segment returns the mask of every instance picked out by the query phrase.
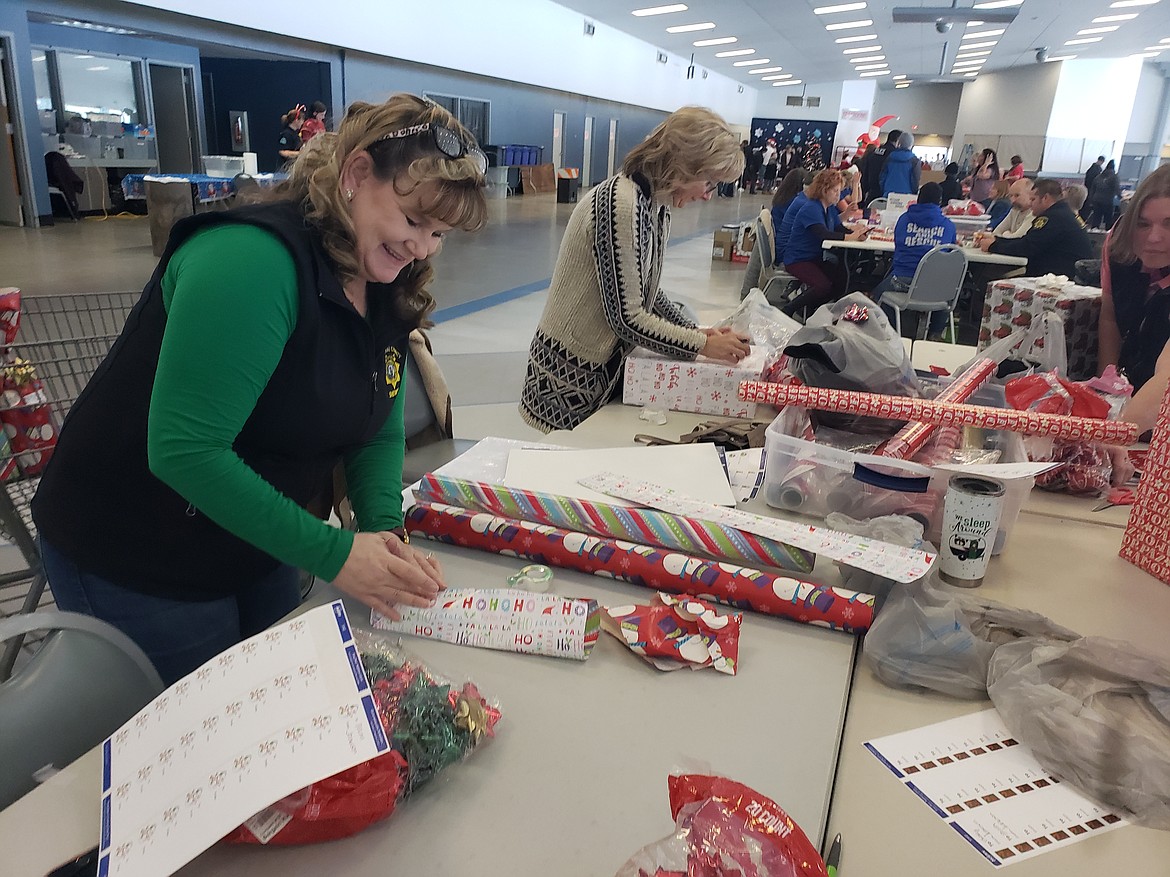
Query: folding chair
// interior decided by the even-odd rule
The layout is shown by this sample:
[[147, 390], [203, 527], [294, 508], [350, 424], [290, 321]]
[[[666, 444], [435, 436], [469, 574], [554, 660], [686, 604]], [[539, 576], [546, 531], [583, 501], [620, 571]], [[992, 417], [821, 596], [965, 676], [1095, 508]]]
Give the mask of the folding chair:
[[[953, 244], [944, 244], [930, 249], [920, 262], [907, 292], [888, 291], [880, 297], [879, 303], [895, 310], [895, 330], [901, 336], [901, 314], [903, 310], [925, 313], [947, 310], [952, 341], [955, 337], [954, 311], [967, 269], [967, 255], [963, 248]], [[924, 338], [927, 322], [922, 320]]]
[[73, 203], [60, 188], [49, 186], [48, 191], [51, 203], [54, 198], [59, 198], [70, 218], [75, 222], [79, 221], [80, 217]]
[[[770, 303], [780, 306], [787, 297], [789, 286], [795, 281], [794, 277], [785, 271], [783, 265], [777, 263], [773, 245], [775, 240], [770, 220], [764, 221], [763, 214], [755, 220], [756, 247], [760, 249], [761, 271], [758, 285]], [[769, 289], [776, 283], [781, 284], [781, 290], [776, 299], [768, 297]]]

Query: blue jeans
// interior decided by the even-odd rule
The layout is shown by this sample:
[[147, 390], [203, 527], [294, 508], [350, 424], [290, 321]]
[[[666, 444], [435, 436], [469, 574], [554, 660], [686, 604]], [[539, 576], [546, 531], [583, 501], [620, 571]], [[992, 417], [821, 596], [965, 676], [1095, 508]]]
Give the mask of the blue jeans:
[[60, 609], [94, 616], [115, 626], [142, 648], [168, 686], [235, 644], [264, 630], [297, 607], [300, 601], [299, 573], [295, 567], [284, 565], [239, 594], [209, 601], [186, 601], [146, 595], [123, 587], [85, 571], [43, 539], [40, 543], [43, 566], [57, 605]]

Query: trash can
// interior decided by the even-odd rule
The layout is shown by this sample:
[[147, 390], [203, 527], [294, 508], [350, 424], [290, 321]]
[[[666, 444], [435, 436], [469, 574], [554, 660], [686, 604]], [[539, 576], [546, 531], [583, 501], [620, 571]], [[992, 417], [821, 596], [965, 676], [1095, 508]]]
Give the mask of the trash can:
[[580, 178], [557, 178], [557, 203], [577, 203], [580, 186]]

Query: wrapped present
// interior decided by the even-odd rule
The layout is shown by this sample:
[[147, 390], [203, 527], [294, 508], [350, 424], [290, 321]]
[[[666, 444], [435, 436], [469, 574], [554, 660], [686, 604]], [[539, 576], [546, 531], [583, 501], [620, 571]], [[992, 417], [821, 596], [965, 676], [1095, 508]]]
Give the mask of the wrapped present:
[[1125, 530], [1120, 550], [1120, 556], [1164, 582], [1170, 585], [1170, 542], [1166, 536], [1170, 518], [1170, 393], [1166, 394], [1162, 402], [1146, 456], [1144, 460], [1133, 506]]
[[470, 646], [580, 660], [588, 658], [598, 638], [601, 625], [601, 612], [596, 601], [513, 589], [448, 588], [441, 593], [434, 606], [427, 608], [400, 606], [401, 621], [395, 621], [373, 610], [370, 623], [376, 628]]
[[252, 817], [224, 838], [228, 843], [286, 845], [314, 843], [348, 837], [392, 815], [399, 803], [447, 767], [465, 758], [494, 734], [501, 715], [498, 705], [486, 699], [470, 680], [458, 686], [431, 672], [426, 665], [378, 635], [355, 630], [354, 636], [373, 697], [374, 705], [391, 748], [385, 753], [302, 789]]
[[[1067, 376], [1075, 380], [1090, 379], [1096, 372], [1097, 334], [1101, 303], [1101, 290], [1058, 281], [1051, 278], [1020, 277], [993, 282], [988, 286], [979, 336], [980, 349], [1020, 328], [1026, 328], [1038, 314], [1047, 311], [1055, 312], [1064, 324], [1067, 359]], [[1040, 358], [1031, 351], [1021, 351], [1027, 358]]]
[[648, 605], [634, 604], [603, 608], [603, 623], [604, 629], [657, 669], [667, 671], [688, 666], [695, 670], [710, 667], [729, 675], [735, 675], [738, 667], [738, 648], [742, 614], [737, 612], [721, 615], [712, 604], [694, 597], [681, 597], [658, 591], [655, 602]]
[[769, 348], [753, 346], [750, 355], [735, 366], [704, 359], [689, 361], [669, 359], [640, 348], [626, 358], [623, 387], [623, 402], [628, 405], [642, 405], [668, 410], [742, 418], [755, 417], [758, 405], [738, 399], [737, 390], [740, 381], [761, 379], [773, 353]]

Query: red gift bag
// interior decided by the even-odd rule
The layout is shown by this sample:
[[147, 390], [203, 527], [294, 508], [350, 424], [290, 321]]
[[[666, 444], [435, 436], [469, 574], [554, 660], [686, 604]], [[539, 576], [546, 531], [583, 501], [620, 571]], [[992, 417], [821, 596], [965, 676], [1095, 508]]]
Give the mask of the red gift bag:
[[1164, 582], [1170, 584], [1170, 541], [1166, 540], [1170, 527], [1170, 392], [1164, 397], [1154, 428], [1148, 452], [1120, 549], [1120, 556]]

